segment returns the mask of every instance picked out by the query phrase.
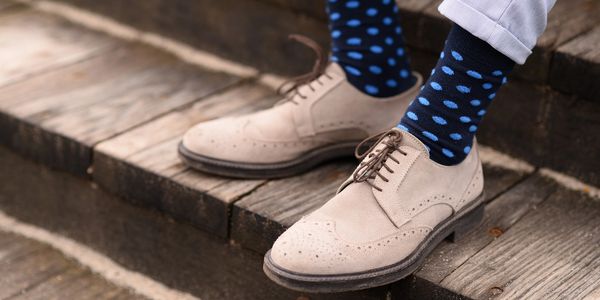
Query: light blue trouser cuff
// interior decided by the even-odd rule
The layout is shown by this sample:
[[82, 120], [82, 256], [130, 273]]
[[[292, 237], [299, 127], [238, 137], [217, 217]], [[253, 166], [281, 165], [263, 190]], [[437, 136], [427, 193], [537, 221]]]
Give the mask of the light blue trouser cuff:
[[555, 0], [444, 0], [438, 9], [442, 14], [475, 36], [483, 40], [518, 64], [523, 64], [526, 60], [546, 26], [548, 13], [554, 4]]

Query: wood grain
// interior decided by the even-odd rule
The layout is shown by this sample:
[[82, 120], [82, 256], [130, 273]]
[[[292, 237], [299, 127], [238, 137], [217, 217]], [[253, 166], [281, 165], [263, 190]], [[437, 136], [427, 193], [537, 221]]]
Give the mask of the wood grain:
[[115, 40], [95, 32], [82, 30], [71, 24], [59, 18], [28, 10], [0, 16], [0, 61], [3, 65], [0, 69], [0, 87], [44, 72], [81, 61], [109, 50], [115, 46]]
[[2, 143], [35, 160], [80, 176], [86, 176], [92, 159], [92, 147], [99, 142], [144, 123], [178, 108], [186, 106], [203, 97], [236, 83], [239, 79], [228, 75], [206, 71], [184, 64], [173, 57], [149, 48], [123, 42], [116, 50], [93, 57], [85, 61], [51, 71], [0, 89], [0, 106], [5, 111], [0, 117]]
[[[228, 217], [230, 204], [242, 195], [247, 193], [265, 181], [259, 180], [235, 180], [219, 177], [211, 176], [187, 169], [177, 156], [177, 147], [185, 131], [197, 123], [227, 115], [242, 114], [272, 105], [277, 98], [271, 89], [252, 83], [245, 83], [213, 96], [197, 102], [190, 106], [171, 113], [101, 143], [95, 148], [94, 171], [94, 180], [108, 190], [136, 204], [148, 206], [168, 213], [172, 217], [180, 221], [187, 222], [225, 238], [228, 231]], [[145, 189], [131, 188], [144, 185]]]
[[56, 251], [48, 246], [10, 233], [0, 232], [0, 273], [0, 299], [109, 299], [119, 294], [125, 295], [130, 299], [143, 299], [121, 288], [115, 286], [68, 260]]
[[471, 297], [481, 299], [581, 299], [600, 287], [600, 207], [600, 203], [579, 193], [565, 190], [559, 190], [532, 210], [501, 236], [471, 258], [454, 272], [442, 281], [442, 285]]
[[538, 175], [533, 175], [510, 189], [487, 205], [484, 220], [480, 226], [457, 243], [444, 242], [438, 246], [428, 258], [422, 268], [416, 275], [431, 282], [439, 283], [472, 256], [491, 243], [505, 232], [535, 206], [548, 198], [557, 188], [555, 183]]

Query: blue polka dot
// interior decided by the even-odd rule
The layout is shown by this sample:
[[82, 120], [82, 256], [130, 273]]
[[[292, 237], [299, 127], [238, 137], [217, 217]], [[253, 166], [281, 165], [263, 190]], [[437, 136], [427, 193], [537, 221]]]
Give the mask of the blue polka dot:
[[423, 97], [418, 97], [418, 99], [419, 103], [425, 106], [428, 106], [430, 104], [429, 100]]
[[470, 146], [466, 146], [463, 150], [463, 151], [465, 154], [469, 154], [470, 150], [471, 152], [471, 148]]
[[362, 41], [360, 38], [354, 37], [353, 38], [349, 38], [347, 41], [347, 44], [350, 45], [360, 45]]
[[405, 79], [409, 77], [410, 75], [409, 71], [405, 69], [402, 69], [400, 72], [400, 76], [401, 78], [405, 78]]
[[481, 110], [476, 114], [479, 116], [484, 116], [486, 112], [486, 110]]
[[389, 87], [394, 88], [392, 87], [397, 87], [397, 82], [395, 80], [391, 79], [390, 79], [386, 81], [386, 85]]
[[395, 66], [396, 64], [396, 60], [393, 58], [388, 58], [387, 62], [389, 66]]
[[440, 54], [440, 58], [443, 59], [445, 55], [444, 54], [443, 50]]
[[494, 93], [493, 93], [489, 95], [488, 98], [489, 99], [491, 100], [495, 98], [496, 94]]
[[503, 72], [499, 70], [496, 70], [492, 72], [492, 75], [497, 76], [502, 76], [503, 74]]
[[398, 124], [396, 127], [404, 131], [409, 132], [409, 129], [405, 126], [401, 124]]
[[469, 128], [469, 132], [470, 132], [472, 133], [477, 131], [477, 126], [475, 125], [471, 125]]
[[447, 122], [444, 118], [437, 116], [432, 116], [433, 121], [438, 124], [441, 125], [446, 125], [447, 123]]
[[396, 51], [397, 56], [400, 56], [401, 57], [405, 55], [405, 50], [402, 48], [398, 48]]
[[442, 90], [442, 86], [438, 83], [436, 82], [431, 82], [430, 85], [434, 90], [438, 90], [438, 91]]
[[438, 141], [438, 137], [432, 133], [428, 131], [423, 131], [422, 134], [428, 138], [434, 141]]
[[371, 52], [376, 53], [378, 54], [383, 52], [383, 48], [379, 46], [375, 45], [370, 47]]
[[479, 73], [475, 71], [471, 70], [469, 70], [468, 72], [467, 70], [467, 75], [474, 78], [478, 79], [482, 79], [482, 75]]
[[349, 1], [346, 3], [346, 7], [349, 8], [355, 8], [359, 7], [360, 4], [359, 1]]
[[378, 11], [377, 9], [373, 8], [369, 8], [366, 12], [367, 15], [369, 16], [373, 16], [377, 15]]
[[470, 93], [471, 89], [469, 87], [461, 85], [457, 85], [459, 86], [456, 86], [456, 88], [459, 92], [463, 93], [467, 94], [465, 93]]
[[372, 94], [376, 94], [380, 91], [379, 90], [376, 86], [370, 85], [365, 85], [365, 89], [367, 93]]
[[465, 123], [467, 123], [471, 122], [471, 118], [470, 118], [466, 116], [462, 116], [458, 119], [462, 122]]
[[457, 109], [458, 107], [458, 105], [454, 102], [450, 100], [444, 100], [443, 103], [446, 107], [453, 109]]
[[430, 75], [434, 75], [435, 73], [435, 69], [431, 69], [433, 70], [431, 71]]
[[361, 53], [352, 51], [353, 52], [348, 52], [347, 56], [353, 59], [360, 60], [364, 57], [363, 56]]
[[391, 37], [387, 37], [385, 40], [385, 43], [388, 45], [392, 45], [394, 42], [392, 38]]
[[507, 82], [507, 77], [503, 77], [502, 82], [502, 84], [506, 84]]
[[350, 74], [356, 76], [360, 76], [362, 73], [357, 68], [350, 66], [345, 66], [344, 69]]
[[462, 55], [459, 53], [455, 51], [451, 51], [451, 54], [455, 60], [460, 61], [464, 60], [463, 59]]
[[384, 0], [381, 2], [385, 5], [389, 5], [391, 2], [391, 0]]
[[401, 34], [402, 32], [402, 28], [399, 26], [398, 25], [395, 29], [396, 34]]
[[479, 106], [481, 103], [481, 101], [476, 99], [472, 100], [471, 99], [470, 104], [473, 106]]
[[451, 158], [454, 157], [454, 153], [451, 151], [445, 148], [442, 148], [442, 153], [446, 156]]
[[458, 133], [452, 133], [449, 135], [451, 139], [456, 140], [460, 140], [462, 139], [462, 135], [461, 135]]
[[490, 83], [485, 83], [482, 85], [483, 89], [488, 90], [492, 88], [494, 86]]
[[341, 31], [337, 30], [335, 30], [331, 32], [332, 39], [333, 37], [334, 39], [340, 37], [341, 35]]
[[389, 17], [387, 17], [383, 19], [383, 22], [385, 25], [389, 25], [393, 23], [393, 20]]
[[399, 10], [398, 6], [394, 5], [393, 10], [394, 13], [398, 13], [399, 11]]
[[333, 13], [330, 15], [330, 19], [333, 21], [337, 21], [336, 20], [340, 19], [341, 15], [342, 14], [335, 12], [337, 13]]
[[361, 22], [362, 21], [355, 19], [351, 19], [353, 20], [349, 20], [346, 24], [347, 26], [352, 27], [356, 27], [360, 26]]
[[413, 112], [412, 111], [408, 111], [406, 114], [408, 118], [412, 119], [413, 120], [417, 121], [418, 119], [417, 115]]
[[449, 75], [454, 75], [454, 71], [450, 68], [446, 66], [444, 66], [441, 68], [443, 72]]
[[371, 27], [367, 29], [367, 32], [368, 34], [373, 36], [378, 34], [379, 33], [379, 29], [375, 27]]
[[332, 55], [330, 59], [331, 59], [332, 62], [338, 62], [339, 60], [339, 58], [337, 56], [333, 55]]
[[378, 66], [373, 65], [369, 67], [369, 71], [374, 74], [380, 74], [382, 73], [382, 69]]

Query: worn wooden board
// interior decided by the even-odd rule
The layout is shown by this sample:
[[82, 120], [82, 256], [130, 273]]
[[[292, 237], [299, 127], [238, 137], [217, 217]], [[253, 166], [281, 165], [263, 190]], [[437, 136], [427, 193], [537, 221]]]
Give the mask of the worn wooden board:
[[110, 299], [114, 296], [123, 295], [130, 299], [143, 299], [122, 288], [113, 285], [70, 261], [55, 250], [45, 245], [10, 233], [0, 232], [0, 273], [0, 299]]
[[90, 31], [83, 30], [59, 18], [29, 10], [22, 10], [0, 16], [0, 61], [2, 65], [0, 69], [0, 87], [50, 70], [81, 61], [109, 50], [115, 46], [115, 40], [106, 36]]
[[[175, 219], [190, 223], [225, 238], [228, 231], [228, 222], [229, 204], [240, 196], [248, 192], [265, 181], [259, 180], [235, 180], [203, 174], [186, 168], [177, 156], [177, 146], [186, 130], [199, 122], [227, 115], [241, 114], [272, 105], [277, 98], [271, 89], [249, 82], [231, 88], [221, 93], [197, 102], [193, 105], [168, 114], [99, 144], [95, 149], [94, 170], [94, 180], [108, 190], [137, 204], [145, 205], [166, 212]], [[131, 188], [142, 186], [146, 188]]]
[[[129, 204], [93, 186], [90, 182], [64, 173], [50, 170], [26, 160], [0, 147], [0, 164], [6, 167], [0, 169], [0, 181], [6, 184], [0, 185], [0, 208], [6, 213], [22, 221], [59, 233], [87, 246], [110, 258], [124, 267], [143, 274], [172, 288], [191, 293], [202, 299], [313, 299], [386, 299], [387, 287], [354, 293], [311, 295], [292, 291], [276, 285], [265, 276], [262, 270], [262, 256], [206, 233], [191, 226], [174, 221], [163, 214]], [[27, 189], [20, 188], [27, 185]]]
[[3, 143], [33, 159], [80, 176], [85, 176], [91, 163], [92, 147], [102, 141], [204, 97], [239, 81], [236, 77], [202, 70], [188, 65], [162, 52], [138, 45], [121, 42], [118, 48], [70, 65], [0, 88], [0, 108], [4, 111], [0, 118]]
[[537, 205], [547, 199], [557, 189], [557, 185], [552, 181], [537, 175], [533, 175], [507, 190], [501, 195], [486, 206], [485, 218], [480, 226], [457, 243], [442, 242], [427, 259], [421, 270], [417, 272], [416, 276], [438, 284], [471, 257], [499, 237], [526, 214]]
[[595, 28], [562, 46], [556, 51], [550, 77], [550, 82], [553, 87], [567, 93], [575, 93], [597, 104], [600, 103], [600, 49], [597, 44], [600, 44], [600, 25]]
[[600, 202], [577, 192], [561, 189], [552, 195], [545, 201], [532, 210], [501, 236], [475, 255], [442, 281], [443, 286], [477, 299], [491, 298], [498, 299], [581, 299], [600, 287]]
[[[579, 36], [584, 34], [598, 24], [598, 14], [600, 14], [600, 2], [593, 0], [561, 0], [556, 2], [548, 17], [547, 27], [544, 33], [540, 36], [531, 56], [523, 66], [517, 66], [514, 73], [515, 77], [538, 83], [547, 83], [548, 81], [552, 65], [556, 63], [553, 58], [557, 49], [562, 45]], [[570, 92], [577, 93], [582, 90], [575, 89], [571, 89]]]
[[[270, 181], [247, 196], [236, 202], [232, 214], [231, 239], [245, 247], [261, 253], [266, 252], [278, 236], [288, 227], [305, 215], [320, 207], [335, 194], [336, 189], [351, 173], [357, 162], [350, 159], [343, 161], [336, 161], [297, 177]], [[486, 176], [485, 185], [488, 199], [492, 199], [512, 186], [523, 178], [524, 174], [486, 166], [484, 170]]]

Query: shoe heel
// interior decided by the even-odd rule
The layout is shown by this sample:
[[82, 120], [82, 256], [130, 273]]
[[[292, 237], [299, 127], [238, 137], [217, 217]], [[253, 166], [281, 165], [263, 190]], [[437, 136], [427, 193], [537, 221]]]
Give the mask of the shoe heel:
[[477, 207], [463, 216], [457, 221], [453, 231], [447, 238], [450, 241], [454, 243], [460, 240], [468, 234], [479, 226], [483, 219], [484, 215], [484, 210], [485, 204], [482, 203]]

